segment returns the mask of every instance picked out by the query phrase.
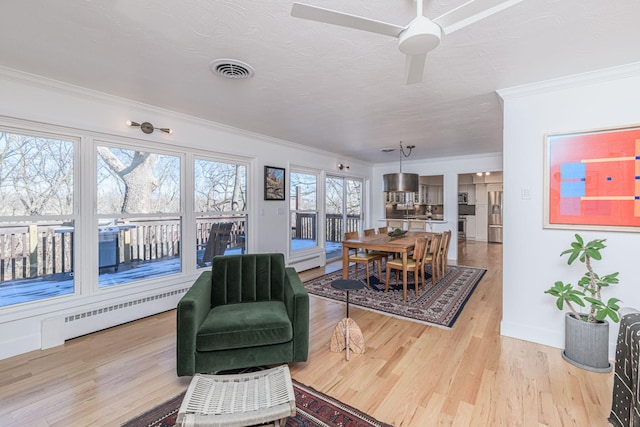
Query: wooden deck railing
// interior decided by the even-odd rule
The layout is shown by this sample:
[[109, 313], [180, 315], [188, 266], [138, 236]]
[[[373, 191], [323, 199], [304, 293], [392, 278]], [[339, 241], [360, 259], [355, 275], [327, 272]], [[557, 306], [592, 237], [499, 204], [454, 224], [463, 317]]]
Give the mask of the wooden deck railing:
[[[57, 223], [35, 225], [31, 224], [20, 225], [16, 223], [10, 227], [0, 227], [0, 283], [8, 281], [40, 277], [60, 273], [74, 273], [74, 228]], [[181, 237], [179, 220], [153, 220], [132, 220], [117, 231], [117, 251], [118, 263], [126, 263], [136, 261], [152, 261], [181, 255]], [[233, 222], [227, 248], [245, 247], [246, 221], [245, 216], [201, 218], [196, 220], [196, 244], [198, 249], [206, 247], [210, 234], [212, 223]], [[299, 214], [295, 221], [294, 238], [316, 240], [317, 227], [315, 214]], [[326, 215], [326, 240], [332, 242], [341, 242], [345, 231], [343, 226], [342, 215]], [[346, 230], [351, 231], [358, 231], [360, 224], [359, 216], [347, 216]]]
[[44, 224], [36, 225], [31, 224], [27, 225], [15, 225], [11, 227], [0, 227], [0, 282], [67, 272], [73, 272], [73, 229], [63, 228], [67, 231], [56, 231], [57, 228], [61, 228], [60, 224]]
[[347, 215], [346, 222], [346, 231], [343, 225], [343, 216], [340, 214], [328, 214], [326, 217], [326, 234], [325, 232], [326, 241], [333, 242], [342, 242], [345, 232], [355, 231], [359, 231], [360, 225], [360, 216], [354, 215]]
[[[305, 239], [316, 240], [316, 231], [317, 233], [316, 221], [317, 215], [308, 213], [297, 213], [295, 217], [295, 223], [292, 232], [293, 238], [300, 239]], [[342, 242], [345, 231], [343, 225], [343, 216], [339, 214], [330, 214], [326, 216], [325, 231], [326, 241], [333, 242]], [[359, 231], [360, 217], [355, 215], [347, 215], [347, 231]]]

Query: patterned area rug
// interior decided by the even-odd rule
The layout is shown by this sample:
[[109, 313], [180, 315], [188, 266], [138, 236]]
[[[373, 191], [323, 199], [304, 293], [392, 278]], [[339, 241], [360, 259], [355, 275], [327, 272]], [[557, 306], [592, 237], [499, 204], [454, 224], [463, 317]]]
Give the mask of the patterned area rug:
[[[486, 271], [485, 269], [453, 265], [449, 265], [447, 274], [432, 287], [429, 274], [425, 282], [425, 290], [419, 289], [419, 297], [415, 296], [415, 285], [413, 281], [413, 275], [409, 274], [407, 301], [403, 301], [402, 280], [400, 275], [398, 286], [395, 285], [395, 275], [392, 271], [390, 280], [392, 284], [388, 292], [385, 292], [385, 285], [375, 276], [370, 277], [371, 289], [366, 287], [360, 290], [350, 292], [349, 301], [351, 305], [418, 322], [445, 328], [451, 328]], [[303, 283], [310, 294], [337, 301], [346, 301], [346, 292], [331, 287], [331, 281], [342, 278], [342, 270], [340, 270]], [[350, 266], [349, 279], [355, 279], [355, 266]], [[361, 268], [359, 277], [366, 284]], [[427, 266], [427, 274], [431, 270]]]
[[[350, 406], [342, 403], [324, 394], [293, 380], [293, 384], [296, 403], [296, 416], [287, 419], [286, 427], [331, 427], [335, 426], [352, 427], [393, 427], [388, 424], [380, 422]], [[125, 423], [122, 427], [174, 427], [180, 405], [184, 396], [184, 393]]]

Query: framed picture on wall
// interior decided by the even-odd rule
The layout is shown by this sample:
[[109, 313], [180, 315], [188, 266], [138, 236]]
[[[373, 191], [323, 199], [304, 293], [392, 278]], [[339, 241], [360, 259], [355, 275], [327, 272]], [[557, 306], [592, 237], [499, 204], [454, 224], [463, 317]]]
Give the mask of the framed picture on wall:
[[545, 136], [544, 169], [544, 227], [549, 228], [624, 231], [640, 232], [640, 125], [625, 127], [557, 134], [550, 134]]
[[285, 200], [285, 169], [271, 166], [265, 166], [264, 179], [264, 200]]

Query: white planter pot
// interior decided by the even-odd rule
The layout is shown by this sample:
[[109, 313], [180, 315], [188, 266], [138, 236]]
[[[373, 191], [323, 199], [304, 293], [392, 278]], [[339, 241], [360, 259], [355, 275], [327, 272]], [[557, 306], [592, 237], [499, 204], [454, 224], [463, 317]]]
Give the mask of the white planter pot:
[[612, 366], [608, 359], [609, 324], [606, 320], [598, 323], [589, 323], [575, 318], [568, 314], [565, 315], [565, 348], [562, 355], [565, 360], [574, 365], [584, 369], [596, 372], [611, 372]]

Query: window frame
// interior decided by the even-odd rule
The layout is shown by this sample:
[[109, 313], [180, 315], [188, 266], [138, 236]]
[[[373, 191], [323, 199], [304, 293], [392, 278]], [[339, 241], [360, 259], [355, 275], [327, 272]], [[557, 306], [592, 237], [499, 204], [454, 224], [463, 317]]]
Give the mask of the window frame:
[[[73, 221], [74, 230], [79, 230], [82, 226], [80, 211], [80, 177], [82, 172], [80, 159], [81, 153], [81, 137], [56, 129], [43, 129], [39, 126], [16, 126], [0, 124], [0, 132], [8, 133], [37, 138], [43, 138], [67, 142], [71, 143], [73, 152], [72, 157], [72, 197], [71, 212], [67, 214], [23, 215], [0, 215], [0, 224], [28, 224], [52, 221]], [[0, 306], [2, 310], [18, 307], [17, 310], [26, 307], [54, 304], [61, 299], [69, 299], [82, 293], [82, 282], [79, 276], [70, 272], [69, 276], [73, 278], [73, 288], [72, 292], [49, 297], [35, 299], [23, 302]], [[78, 266], [78, 253], [81, 248], [79, 233], [74, 232], [71, 247], [70, 264]]]
[[[115, 288], [133, 286], [138, 284], [156, 281], [169, 277], [174, 277], [185, 273], [184, 249], [178, 253], [180, 267], [179, 271], [150, 277], [146, 279], [129, 281], [124, 283], [110, 284], [101, 286], [100, 281], [99, 254], [99, 238], [95, 232], [101, 225], [101, 221], [114, 219], [119, 220], [130, 218], [135, 219], [147, 219], [178, 218], [180, 234], [179, 242], [180, 248], [184, 248], [185, 210], [185, 176], [186, 152], [181, 152], [146, 142], [131, 141], [127, 140], [115, 141], [103, 138], [93, 138], [92, 150], [94, 163], [92, 170], [93, 180], [93, 193], [95, 202], [93, 203], [92, 212], [93, 217], [91, 233], [97, 237], [91, 242], [95, 250], [95, 259], [93, 263], [93, 276], [96, 277], [95, 288], [98, 292], [104, 292]], [[98, 193], [97, 186], [99, 146], [124, 150], [144, 152], [175, 157], [179, 159], [180, 195], [179, 210], [175, 212], [131, 213], [98, 213]]]
[[[321, 170], [291, 165], [289, 166], [289, 184], [287, 188], [289, 204], [288, 209], [289, 214], [287, 222], [288, 240], [287, 248], [288, 252], [288, 259], [293, 260], [303, 258], [320, 253], [324, 253], [324, 238], [322, 238], [324, 227], [322, 223], [324, 215], [322, 210], [321, 199], [323, 192], [321, 188], [323, 181], [323, 174]], [[296, 209], [292, 209], [291, 202], [296, 197], [291, 193], [293, 180], [290, 178], [293, 173], [315, 176], [316, 180], [315, 190], [316, 200], [315, 210]], [[293, 224], [292, 217], [295, 212], [306, 213], [314, 213], [316, 216], [316, 237], [314, 246], [307, 248], [293, 250], [292, 243], [293, 238], [292, 231], [295, 224]]]
[[[199, 219], [208, 218], [207, 219], [244, 217], [244, 253], [250, 252], [250, 243], [249, 232], [251, 224], [250, 209], [252, 200], [251, 195], [252, 179], [251, 181], [252, 162], [245, 158], [210, 154], [205, 154], [201, 152], [195, 152], [190, 156], [189, 163], [192, 188], [190, 189], [191, 203], [191, 214], [193, 215], [192, 228], [196, 250], [194, 254], [195, 260], [194, 264], [197, 271], [201, 271], [210, 267], [210, 263], [204, 262], [198, 264], [197, 252], [198, 248], [197, 228]], [[196, 176], [196, 161], [203, 161], [236, 165], [240, 165], [245, 167], [245, 205], [244, 210], [216, 211], [196, 211], [196, 204], [195, 186]]]

